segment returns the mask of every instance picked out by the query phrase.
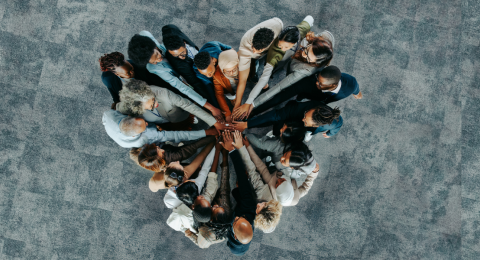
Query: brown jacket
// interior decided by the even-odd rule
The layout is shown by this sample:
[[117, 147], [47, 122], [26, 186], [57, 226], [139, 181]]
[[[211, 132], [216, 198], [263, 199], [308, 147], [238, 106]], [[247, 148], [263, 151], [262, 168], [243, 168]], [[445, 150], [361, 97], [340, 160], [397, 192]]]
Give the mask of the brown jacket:
[[233, 95], [237, 94], [233, 90], [230, 83], [229, 79], [225, 77], [219, 66], [217, 64], [215, 75], [214, 73], [213, 80], [215, 91], [215, 95], [218, 102], [221, 110], [225, 112], [225, 116], [230, 116], [231, 112], [227, 102], [232, 102], [233, 105], [235, 101], [235, 100], [231, 101], [226, 99], [225, 95], [225, 91], [226, 92], [232, 95]]

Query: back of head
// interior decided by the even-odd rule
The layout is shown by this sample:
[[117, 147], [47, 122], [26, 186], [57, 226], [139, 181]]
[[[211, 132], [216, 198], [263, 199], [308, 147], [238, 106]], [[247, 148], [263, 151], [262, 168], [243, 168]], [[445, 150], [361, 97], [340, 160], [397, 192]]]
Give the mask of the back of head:
[[169, 50], [175, 51], [184, 46], [184, 41], [177, 35], [170, 35], [163, 38], [163, 43], [166, 49]]
[[[181, 183], [178, 178], [178, 176], [184, 176], [184, 171], [181, 169], [180, 169], [173, 167], [167, 167], [165, 171], [165, 185], [167, 188], [179, 185]], [[177, 176], [177, 178], [174, 178], [171, 176], [173, 172]], [[188, 182], [182, 185], [181, 186], [181, 187], [189, 183], [191, 183], [192, 182]], [[192, 186], [190, 184], [186, 186], [188, 187]]]
[[300, 39], [300, 32], [297, 26], [288, 26], [281, 31], [278, 37], [279, 40], [291, 43], [297, 43]]
[[271, 44], [274, 39], [274, 33], [271, 29], [267, 28], [259, 28], [255, 33], [252, 40], [252, 46], [257, 50], [261, 50], [266, 48]]
[[240, 218], [235, 224], [235, 226], [233, 227], [235, 235], [238, 241], [243, 244], [249, 244], [253, 237], [253, 229], [251, 224], [244, 218]]
[[326, 41], [320, 38], [315, 38], [311, 44], [312, 44], [312, 50], [314, 54], [316, 57], [316, 62], [315, 62], [318, 67], [322, 67], [328, 65], [332, 59], [333, 57], [333, 51], [330, 44]]
[[137, 127], [136, 118], [134, 117], [128, 116], [121, 120], [119, 124], [120, 132], [125, 135], [128, 136], [135, 136], [137, 133]]
[[130, 153], [130, 158], [134, 159], [132, 153], [136, 153], [132, 150], [137, 149], [137, 153], [136, 151], [137, 156], [135, 158], [137, 163], [142, 167], [148, 170], [158, 172], [163, 170], [165, 165], [166, 164], [164, 159], [159, 156], [158, 155], [157, 150], [157, 146], [153, 143], [151, 144], [145, 144], [143, 147], [139, 148], [133, 148]]
[[133, 60], [134, 63], [142, 67], [144, 67], [148, 64], [150, 59], [154, 52], [154, 49], [157, 47], [154, 41], [148, 37], [136, 34], [131, 39], [128, 45], [128, 54], [129, 58]]
[[313, 155], [311, 151], [305, 143], [301, 142], [296, 142], [298, 143], [293, 143], [286, 151], [286, 152], [291, 151], [291, 155], [289, 161], [290, 168], [291, 167], [295, 169], [298, 169], [303, 166], [308, 165], [313, 161]]
[[283, 143], [288, 144], [296, 142], [302, 142], [305, 136], [306, 130], [305, 126], [304, 126], [303, 122], [299, 121], [287, 121], [285, 123], [287, 127], [283, 133], [280, 137]]
[[200, 223], [205, 223], [210, 221], [212, 215], [212, 211], [211, 207], [202, 207], [199, 205], [197, 206], [195, 206], [192, 212], [192, 214], [195, 220]]
[[99, 59], [100, 67], [101, 71], [106, 72], [106, 71], [110, 71], [115, 72], [115, 68], [121, 66], [125, 64], [125, 58], [123, 54], [119, 52], [111, 52], [113, 53], [105, 54]]
[[339, 68], [335, 66], [327, 66], [329, 67], [325, 67], [320, 73], [321, 77], [327, 80], [329, 85], [333, 84], [337, 84], [340, 80], [341, 76], [341, 72]]
[[338, 107], [332, 108], [326, 105], [322, 105], [317, 107], [316, 107], [314, 111], [312, 116], [312, 120], [315, 124], [320, 125], [328, 124], [332, 124], [335, 119], [339, 118], [341, 112]]
[[254, 222], [255, 226], [266, 233], [271, 233], [279, 223], [281, 215], [282, 215], [282, 206], [279, 201], [274, 200], [270, 200], [266, 205], [257, 215]]
[[203, 70], [207, 69], [211, 62], [211, 57], [209, 53], [205, 51], [201, 51], [203, 52], [199, 52], [194, 58], [194, 62], [196, 66], [199, 70]]
[[122, 104], [127, 111], [127, 113], [133, 116], [140, 116], [145, 112], [144, 103], [155, 98], [155, 95], [146, 82], [140, 80], [134, 79], [130, 79], [128, 83], [124, 85], [122, 89], [119, 93], [120, 99], [123, 104]]
[[[193, 205], [194, 201], [199, 195], [199, 193], [197, 185], [193, 182], [186, 182], [177, 188], [176, 192], [177, 198], [190, 208]], [[168, 176], [168, 168], [164, 176]], [[164, 182], [167, 182], [168, 177], [166, 177], [166, 181]], [[170, 186], [165, 185], [169, 188]]]

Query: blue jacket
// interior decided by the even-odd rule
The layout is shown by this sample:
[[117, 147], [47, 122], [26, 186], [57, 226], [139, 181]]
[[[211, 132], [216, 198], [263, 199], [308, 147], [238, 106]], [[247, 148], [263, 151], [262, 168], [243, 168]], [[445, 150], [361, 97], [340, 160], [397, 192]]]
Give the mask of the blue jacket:
[[[199, 51], [199, 53], [205, 51], [209, 53], [211, 57], [216, 58], [218, 61], [218, 58], [221, 52], [232, 49], [232, 47], [217, 41], [212, 41], [208, 42], [204, 45], [202, 47]], [[209, 78], [199, 72], [196, 66], [197, 65], [194, 65], [194, 69], [197, 76], [204, 84], [206, 86], [213, 89], [213, 77]]]

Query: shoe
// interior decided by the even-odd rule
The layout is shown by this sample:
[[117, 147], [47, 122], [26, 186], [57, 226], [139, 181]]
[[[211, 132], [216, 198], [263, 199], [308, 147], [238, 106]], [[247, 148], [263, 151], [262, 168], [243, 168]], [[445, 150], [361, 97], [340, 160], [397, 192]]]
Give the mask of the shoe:
[[308, 131], [307, 131], [305, 135], [304, 142], [309, 142], [312, 138], [313, 137], [312, 132]]
[[195, 116], [193, 120], [193, 124], [198, 124], [199, 121], [197, 117]]
[[273, 138], [274, 137], [273, 132], [273, 130], [271, 130], [265, 135], [268, 137]]
[[271, 156], [267, 156], [265, 159], [265, 160], [268, 164], [269, 161], [270, 163], [272, 159]]

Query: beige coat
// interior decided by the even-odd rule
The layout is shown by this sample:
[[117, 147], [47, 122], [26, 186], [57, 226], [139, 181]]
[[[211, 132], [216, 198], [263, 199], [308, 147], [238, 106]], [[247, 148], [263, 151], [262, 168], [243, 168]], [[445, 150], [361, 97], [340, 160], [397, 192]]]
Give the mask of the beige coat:
[[[268, 52], [268, 49], [273, 42], [275, 38], [277, 38], [283, 28], [283, 23], [280, 19], [275, 17], [275, 18], [270, 19], [259, 24], [255, 26], [249, 30], [245, 33], [241, 40], [239, 51], [239, 71], [243, 71], [250, 68], [250, 63], [252, 58], [257, 59], [264, 55]], [[274, 38], [272, 39], [272, 43], [265, 49], [264, 53], [256, 54], [253, 53], [252, 44], [253, 37], [257, 30], [264, 27], [273, 30], [274, 34]]]

